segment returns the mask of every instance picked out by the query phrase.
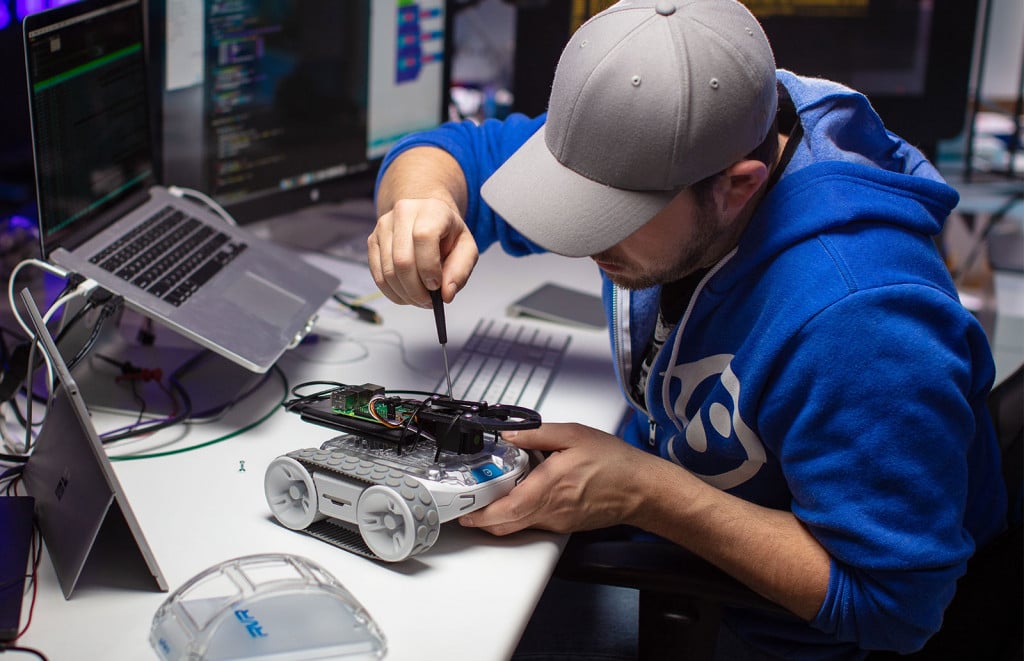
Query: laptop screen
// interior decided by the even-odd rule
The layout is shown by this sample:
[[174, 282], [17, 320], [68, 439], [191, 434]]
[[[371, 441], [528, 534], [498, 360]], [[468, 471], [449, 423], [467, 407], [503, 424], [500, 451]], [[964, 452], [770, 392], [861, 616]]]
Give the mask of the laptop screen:
[[26, 58], [35, 154], [41, 242], [44, 257], [60, 246], [71, 247], [92, 236], [119, 215], [139, 203], [155, 182], [146, 81], [142, 0], [86, 0], [25, 18]]

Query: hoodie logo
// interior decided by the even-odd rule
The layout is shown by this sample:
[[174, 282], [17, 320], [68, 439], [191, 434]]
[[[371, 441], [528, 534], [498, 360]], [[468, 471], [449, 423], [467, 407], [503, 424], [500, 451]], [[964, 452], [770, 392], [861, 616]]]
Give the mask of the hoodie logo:
[[[674, 412], [684, 426], [682, 439], [678, 434], [669, 440], [668, 449], [670, 458], [681, 465], [687, 465], [680, 457], [680, 453], [697, 453], [702, 456], [711, 448], [734, 448], [738, 445], [744, 457], [738, 466], [731, 462], [728, 471], [712, 474], [693, 473], [706, 482], [722, 490], [733, 488], [751, 479], [766, 461], [766, 453], [762, 442], [756, 434], [742, 419], [739, 408], [741, 385], [731, 368], [732, 354], [718, 354], [690, 363], [675, 366], [669, 372], [666, 378], [678, 381], [680, 386], [679, 395], [674, 403]], [[691, 420], [685, 411], [693, 409], [691, 404], [699, 407]], [[699, 387], [702, 393], [700, 397], [694, 397]], [[702, 386], [711, 379], [710, 389]]]

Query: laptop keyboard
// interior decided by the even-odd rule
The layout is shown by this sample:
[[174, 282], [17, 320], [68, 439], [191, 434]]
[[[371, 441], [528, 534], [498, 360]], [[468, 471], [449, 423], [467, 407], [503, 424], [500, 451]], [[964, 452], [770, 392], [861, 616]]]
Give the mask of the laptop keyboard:
[[89, 258], [91, 262], [178, 307], [215, 275], [225, 265], [246, 249], [246, 243], [232, 240], [230, 236], [172, 206], [166, 206]]
[[[557, 371], [571, 339], [571, 335], [494, 320], [480, 320], [464, 346], [451, 365], [452, 393], [453, 398], [521, 406], [532, 409], [538, 407]], [[447, 393], [447, 381], [443, 376], [436, 388], [436, 392]]]

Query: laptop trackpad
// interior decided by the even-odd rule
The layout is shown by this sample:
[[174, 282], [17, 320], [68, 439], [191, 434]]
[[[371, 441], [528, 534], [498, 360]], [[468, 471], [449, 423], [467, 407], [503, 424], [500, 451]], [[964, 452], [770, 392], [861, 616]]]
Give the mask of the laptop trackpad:
[[238, 278], [227, 289], [225, 293], [228, 299], [233, 301], [254, 316], [264, 319], [273, 324], [291, 319], [304, 305], [303, 299], [281, 288], [253, 273], [247, 271], [243, 276]]

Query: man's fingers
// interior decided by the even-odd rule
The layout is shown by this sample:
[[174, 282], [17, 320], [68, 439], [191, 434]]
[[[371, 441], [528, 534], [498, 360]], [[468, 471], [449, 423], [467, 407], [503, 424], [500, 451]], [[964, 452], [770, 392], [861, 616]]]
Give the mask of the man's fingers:
[[370, 235], [367, 240], [367, 252], [369, 269], [375, 283], [382, 293], [390, 300], [396, 303], [403, 304], [408, 302], [391, 285], [394, 270], [391, 261], [390, 242], [391, 234], [389, 213], [379, 219], [377, 227]]
[[421, 281], [412, 234], [419, 223], [430, 222], [430, 216], [422, 212], [422, 205], [417, 201], [401, 200], [396, 203], [392, 213], [392, 228], [389, 238], [389, 245], [384, 249], [390, 261], [390, 274], [385, 273], [390, 285], [405, 301], [422, 307], [429, 304], [429, 295]]
[[509, 432], [503, 432], [502, 438], [512, 444], [525, 449], [545, 451], [558, 451], [567, 449], [576, 443], [578, 436], [578, 425], [571, 423], [543, 423], [539, 428]]
[[504, 536], [527, 528], [534, 524], [534, 517], [541, 501], [540, 480], [531, 480], [529, 476], [506, 496], [484, 507], [458, 519], [463, 526], [481, 528], [494, 535]]
[[390, 251], [394, 275], [390, 282], [392, 287], [404, 297], [406, 301], [427, 308], [432, 307], [429, 290], [440, 288], [442, 278], [442, 261], [445, 257], [441, 249], [455, 225], [450, 207], [436, 200], [401, 200], [396, 202], [393, 212], [393, 227]]
[[369, 268], [376, 284], [389, 299], [397, 303], [412, 304], [426, 308], [431, 308], [430, 291], [440, 289], [445, 302], [450, 302], [465, 285], [478, 260], [478, 251], [475, 240], [458, 213], [441, 200], [429, 199], [399, 199], [391, 210], [381, 215], [367, 242]]
[[442, 297], [447, 303], [451, 303], [455, 296], [466, 284], [479, 259], [479, 254], [475, 240], [470, 231], [466, 230], [458, 233], [447, 252], [443, 257], [443, 273], [440, 286]]

